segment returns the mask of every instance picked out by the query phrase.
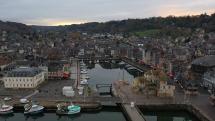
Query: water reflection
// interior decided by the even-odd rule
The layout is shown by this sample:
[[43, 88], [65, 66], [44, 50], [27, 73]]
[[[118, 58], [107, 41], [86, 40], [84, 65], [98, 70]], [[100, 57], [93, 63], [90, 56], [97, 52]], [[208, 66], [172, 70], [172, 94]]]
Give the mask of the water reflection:
[[71, 115], [59, 116], [54, 113], [45, 113], [42, 115], [27, 116], [22, 113], [14, 113], [14, 115], [0, 116], [0, 121], [111, 121], [126, 121], [125, 117], [123, 116], [122, 112], [112, 111], [109, 112], [105, 111], [99, 111], [101, 112], [91, 113], [84, 113], [84, 112], [78, 115]]
[[14, 114], [8, 114], [6, 115], [2, 115], [0, 116], [0, 120], [5, 121], [6, 121], [10, 118], [14, 116]]
[[170, 111], [172, 112], [168, 111], [143, 111], [144, 116], [147, 121], [200, 121], [197, 118], [185, 111]]
[[77, 113], [79, 114], [67, 115], [58, 115], [57, 118], [58, 121], [61, 120], [66, 120], [64, 119], [71, 120], [78, 119], [81, 115], [81, 113]]
[[32, 120], [36, 121], [36, 120], [41, 118], [45, 115], [42, 113], [38, 113], [40, 114], [30, 115], [24, 115], [25, 117], [25, 121]]

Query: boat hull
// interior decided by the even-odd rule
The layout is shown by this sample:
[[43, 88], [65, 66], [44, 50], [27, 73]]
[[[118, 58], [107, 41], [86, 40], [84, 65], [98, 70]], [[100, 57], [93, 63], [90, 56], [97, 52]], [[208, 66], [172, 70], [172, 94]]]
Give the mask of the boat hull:
[[0, 112], [0, 115], [8, 115], [13, 113], [13, 110], [8, 110], [10, 111], [4, 111]]
[[43, 109], [39, 109], [41, 110], [34, 111], [30, 111], [24, 112], [24, 114], [29, 115], [34, 115], [38, 114], [43, 113]]
[[80, 109], [79, 111], [63, 111], [57, 110], [56, 113], [58, 115], [72, 115], [79, 114], [80, 113]]

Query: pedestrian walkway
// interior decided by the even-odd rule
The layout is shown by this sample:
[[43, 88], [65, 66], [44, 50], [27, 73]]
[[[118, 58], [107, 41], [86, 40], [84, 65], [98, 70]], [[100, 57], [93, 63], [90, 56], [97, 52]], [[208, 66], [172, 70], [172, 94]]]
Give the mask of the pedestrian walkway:
[[122, 104], [122, 106], [125, 110], [129, 117], [131, 121], [146, 121], [142, 115], [140, 114], [136, 108], [137, 107], [131, 107], [131, 105], [127, 104]]

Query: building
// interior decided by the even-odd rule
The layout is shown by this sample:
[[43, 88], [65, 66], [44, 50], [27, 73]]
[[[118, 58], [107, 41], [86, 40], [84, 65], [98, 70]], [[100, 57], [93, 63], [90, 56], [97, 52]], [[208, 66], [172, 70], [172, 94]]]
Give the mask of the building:
[[8, 72], [6, 76], [4, 78], [3, 76], [4, 87], [7, 88], [34, 88], [38, 86], [40, 84], [45, 80], [44, 76], [44, 72], [41, 69], [37, 68], [23, 67], [19, 67], [21, 68], [13, 69], [12, 71]]
[[215, 68], [211, 71], [207, 71], [209, 72], [204, 73], [203, 78], [203, 86], [207, 88], [208, 88], [208, 90], [212, 91], [215, 87], [214, 88], [215, 84]]
[[159, 88], [157, 92], [157, 96], [162, 97], [173, 97], [175, 93], [175, 86], [173, 84], [167, 83], [171, 81], [166, 82], [168, 81], [160, 81]]
[[198, 58], [192, 62], [192, 70], [195, 72], [202, 73], [206, 72], [211, 69], [215, 67], [215, 55], [211, 56], [207, 56]]
[[198, 94], [198, 90], [199, 84], [198, 86], [198, 81], [194, 80], [188, 80], [184, 81], [183, 85], [185, 94], [193, 95], [197, 95]]
[[8, 65], [12, 63], [12, 60], [9, 58], [5, 56], [0, 56], [0, 71], [4, 70]]

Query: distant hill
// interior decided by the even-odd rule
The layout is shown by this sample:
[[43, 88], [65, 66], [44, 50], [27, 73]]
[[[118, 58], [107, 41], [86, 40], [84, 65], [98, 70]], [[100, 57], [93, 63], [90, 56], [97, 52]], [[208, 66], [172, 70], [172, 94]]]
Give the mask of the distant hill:
[[12, 22], [4, 22], [0, 21], [0, 30], [6, 30], [20, 32], [28, 32], [33, 30], [48, 31], [59, 31], [63, 32], [68, 31], [76, 31], [92, 33], [124, 33], [133, 34], [139, 36], [174, 36], [172, 37], [183, 35], [185, 36], [194, 30], [198, 28], [204, 29], [207, 32], [215, 32], [215, 13], [211, 15], [202, 14], [197, 16], [187, 16], [177, 17], [171, 16], [163, 18], [164, 17], [155, 17], [144, 19], [130, 19], [118, 21], [112, 21], [100, 23], [98, 22], [93, 22], [89, 23], [72, 25], [60, 26], [28, 26], [23, 24]]
[[98, 22], [89, 23], [78, 25], [74, 25], [64, 26], [66, 27], [72, 31], [76, 31], [95, 32], [101, 32], [118, 33], [122, 32], [125, 33], [136, 32], [140, 32], [150, 30], [160, 30], [172, 30], [180, 28], [190, 29], [192, 30], [197, 28], [201, 28], [207, 31], [208, 32], [215, 31], [215, 14], [210, 15], [202, 14], [203, 15], [193, 16], [188, 16], [178, 17], [170, 16], [165, 18], [161, 17], [155, 17], [144, 19], [131, 19], [119, 21], [111, 21], [103, 23], [96, 23]]
[[10, 32], [23, 33], [28, 33], [32, 30], [31, 27], [24, 24], [13, 22], [6, 22], [0, 21], [0, 31], [4, 31], [2, 30]]

